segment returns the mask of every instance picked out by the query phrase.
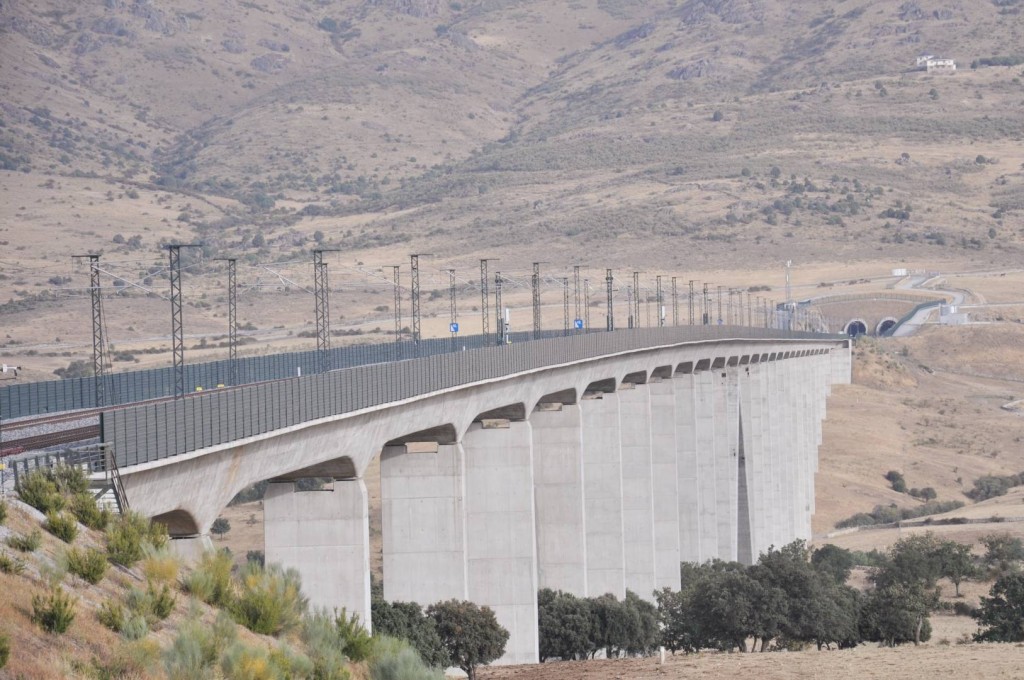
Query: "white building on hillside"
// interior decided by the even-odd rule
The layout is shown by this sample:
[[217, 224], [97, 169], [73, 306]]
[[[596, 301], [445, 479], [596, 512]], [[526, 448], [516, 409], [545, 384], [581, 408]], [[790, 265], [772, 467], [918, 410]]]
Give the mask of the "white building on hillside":
[[929, 74], [951, 74], [955, 73], [957, 69], [956, 64], [954, 59], [947, 59], [931, 58], [926, 63], [926, 69]]

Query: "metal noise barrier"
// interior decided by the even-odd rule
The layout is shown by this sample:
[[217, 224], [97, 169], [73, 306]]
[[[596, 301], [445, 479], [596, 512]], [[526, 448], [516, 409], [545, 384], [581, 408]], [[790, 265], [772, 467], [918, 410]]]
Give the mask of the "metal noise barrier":
[[[450, 339], [420, 342], [420, 357], [354, 365], [326, 373], [253, 384], [234, 389], [205, 392], [186, 399], [161, 401], [117, 410], [104, 411], [101, 418], [102, 442], [113, 446], [117, 467], [137, 465], [251, 437], [294, 425], [369, 408], [462, 385], [562, 364], [625, 352], [695, 341], [772, 339], [841, 341], [836, 336], [769, 329], [716, 326], [687, 326], [637, 329], [564, 336], [561, 330], [545, 332], [546, 339], [526, 340], [532, 333], [514, 333], [510, 343], [499, 346], [466, 338], [458, 351], [450, 352]], [[408, 343], [403, 349], [413, 353]]]
[[[0, 388], [0, 418], [6, 419], [96, 407], [95, 377], [89, 377], [8, 385]], [[332, 348], [330, 365], [336, 369], [429, 356], [453, 351], [450, 338], [429, 340], [357, 345]], [[109, 374], [102, 378], [108, 407], [173, 396], [175, 392], [174, 367], [166, 367]], [[311, 375], [319, 372], [320, 362], [318, 352], [306, 351], [237, 358], [238, 374], [235, 384], [240, 385]], [[185, 393], [191, 393], [232, 385], [232, 365], [230, 359], [185, 365]], [[457, 339], [457, 350], [481, 348], [495, 340], [477, 335]], [[562, 331], [545, 331], [543, 337], [561, 337]], [[525, 341], [530, 333], [512, 334], [515, 341]]]

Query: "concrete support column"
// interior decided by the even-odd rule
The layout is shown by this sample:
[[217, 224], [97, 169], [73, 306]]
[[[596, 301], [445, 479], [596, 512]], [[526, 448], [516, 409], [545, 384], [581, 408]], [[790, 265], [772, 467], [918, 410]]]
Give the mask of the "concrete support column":
[[539, 587], [564, 591], [580, 597], [587, 595], [587, 574], [581, 408], [576, 404], [541, 404], [530, 417], [533, 441], [534, 483], [536, 510], [537, 553]]
[[814, 482], [813, 455], [816, 448], [814, 429], [814, 410], [813, 406], [814, 386], [810, 358], [804, 357], [796, 360], [798, 408], [797, 423], [799, 430], [800, 454], [799, 461], [800, 471], [799, 478], [801, 485], [799, 496], [800, 500], [797, 537], [806, 540], [811, 539], [811, 525], [810, 518], [812, 510]]
[[717, 534], [718, 542], [718, 558], [732, 562], [737, 559], [738, 503], [738, 436], [739, 431], [738, 408], [738, 378], [736, 370], [732, 368], [715, 369], [715, 394], [714, 398], [715, 420], [714, 424], [715, 438], [714, 442]]
[[766, 464], [765, 437], [765, 423], [764, 378], [761, 364], [750, 364], [740, 373], [740, 398], [743, 427], [743, 445], [747, 483], [751, 555], [751, 560], [756, 561], [758, 556], [767, 548], [767, 534], [768, 509], [766, 501], [769, 487], [768, 465]]
[[659, 589], [666, 587], [676, 590], [680, 590], [680, 541], [679, 484], [677, 442], [676, 399], [673, 379], [654, 378], [649, 385], [651, 417], [652, 469], [655, 563], [655, 587]]
[[832, 384], [850, 384], [852, 376], [852, 341], [849, 341], [846, 347], [838, 348], [833, 348], [830, 353], [831, 365]]
[[678, 503], [677, 515], [679, 526], [679, 562], [703, 562], [701, 556], [701, 479], [698, 461], [697, 408], [697, 377], [690, 373], [677, 375], [671, 380], [675, 397], [675, 407]]
[[776, 513], [774, 546], [779, 547], [784, 545], [789, 534], [790, 499], [787, 489], [787, 479], [789, 472], [787, 466], [789, 441], [786, 437], [785, 420], [788, 416], [786, 408], [786, 396], [784, 376], [784, 361], [777, 360], [772, 363], [772, 378], [773, 420], [771, 428], [773, 443], [774, 479], [776, 490]]
[[625, 587], [645, 599], [653, 602], [655, 581], [654, 495], [652, 475], [652, 421], [649, 385], [624, 383], [617, 394], [619, 398], [623, 521], [623, 546], [625, 577]]
[[415, 601], [425, 606], [442, 600], [467, 598], [466, 585], [464, 455], [462, 444], [436, 446], [436, 450], [410, 451], [406, 445], [385, 447], [381, 455], [381, 477], [384, 595], [388, 601]]
[[357, 613], [367, 629], [371, 628], [370, 605], [369, 530], [367, 496], [363, 479], [335, 480], [332, 489], [297, 493], [294, 482], [269, 483], [264, 499], [266, 561], [297, 569], [302, 579], [303, 590], [309, 598], [311, 606], [332, 610], [345, 608], [349, 614]]
[[604, 392], [585, 396], [581, 401], [584, 474], [584, 494], [586, 525], [586, 539], [588, 596], [595, 596], [610, 593], [621, 599], [625, 596], [625, 579], [623, 537], [623, 509], [621, 441], [619, 407], [619, 397], [616, 393]]
[[719, 551], [719, 535], [716, 472], [716, 424], [717, 416], [716, 401], [720, 392], [724, 403], [724, 391], [718, 384], [715, 372], [709, 370], [695, 374], [695, 395], [699, 517], [700, 538], [699, 543], [699, 563], [718, 557], [723, 557]]
[[787, 407], [786, 425], [789, 439], [788, 454], [788, 496], [790, 504], [789, 530], [786, 540], [786, 544], [800, 536], [800, 517], [802, 513], [803, 500], [802, 491], [803, 485], [802, 470], [802, 442], [800, 422], [800, 402], [801, 398], [798, 371], [799, 360], [791, 358], [783, 362], [785, 374], [785, 384]]
[[782, 359], [777, 362], [775, 391], [779, 405], [777, 419], [779, 437], [774, 444], [778, 450], [779, 466], [779, 532], [776, 545], [780, 547], [792, 541], [795, 534], [795, 517], [796, 505], [794, 496], [796, 491], [794, 462], [796, 455], [795, 429], [792, 425], [795, 413], [790, 371], [792, 359]]
[[538, 663], [537, 575], [532, 438], [529, 422], [498, 421], [494, 424], [473, 423], [463, 438], [465, 454], [466, 505], [467, 584], [468, 600], [493, 608], [499, 623], [509, 631], [510, 637], [500, 664]]

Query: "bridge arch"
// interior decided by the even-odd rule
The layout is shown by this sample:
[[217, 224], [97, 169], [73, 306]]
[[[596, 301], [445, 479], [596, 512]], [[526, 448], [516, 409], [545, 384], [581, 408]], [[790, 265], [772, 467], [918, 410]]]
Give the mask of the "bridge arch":
[[167, 529], [168, 533], [172, 538], [189, 537], [198, 535], [202, 532], [195, 518], [189, 511], [180, 508], [175, 510], [152, 517], [153, 521], [164, 525]]
[[844, 327], [844, 333], [852, 338], [867, 334], [868, 327], [867, 322], [863, 319], [858, 318], [856, 319], [850, 319]]
[[891, 317], [885, 317], [878, 322], [875, 331], [875, 335], [882, 336], [895, 327], [898, 322], [897, 318]]

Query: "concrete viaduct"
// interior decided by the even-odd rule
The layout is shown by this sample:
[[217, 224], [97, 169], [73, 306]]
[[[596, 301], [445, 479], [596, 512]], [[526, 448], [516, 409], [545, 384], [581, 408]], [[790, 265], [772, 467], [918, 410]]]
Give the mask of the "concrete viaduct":
[[[752, 328], [686, 327], [627, 330], [534, 341], [343, 370], [104, 413], [102, 438], [115, 449], [123, 485], [133, 508], [166, 523], [181, 550], [200, 545], [213, 522], [235, 493], [260, 480], [271, 480], [264, 501], [266, 559], [299, 570], [312, 605], [345, 608], [370, 623], [370, 545], [365, 470], [376, 455], [381, 457], [384, 587], [385, 598], [426, 604], [454, 597], [490, 606], [511, 635], [502, 663], [530, 663], [538, 661], [537, 590], [546, 586], [584, 596], [632, 592], [649, 599], [656, 588], [680, 586], [680, 562], [718, 558], [752, 563], [763, 550], [811, 535], [817, 453], [830, 386], [850, 381], [850, 339]], [[297, 492], [294, 480], [309, 477], [334, 477], [325, 491]]]

